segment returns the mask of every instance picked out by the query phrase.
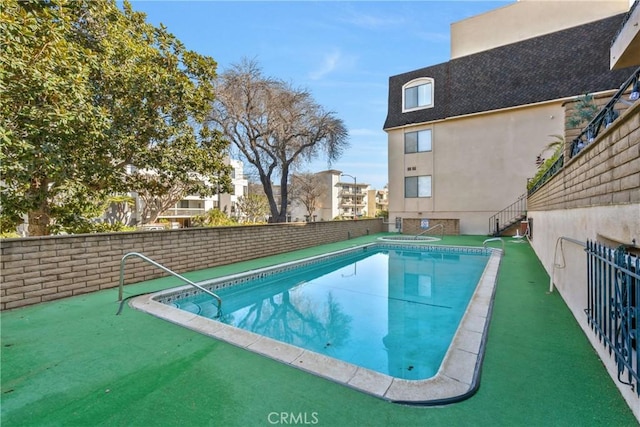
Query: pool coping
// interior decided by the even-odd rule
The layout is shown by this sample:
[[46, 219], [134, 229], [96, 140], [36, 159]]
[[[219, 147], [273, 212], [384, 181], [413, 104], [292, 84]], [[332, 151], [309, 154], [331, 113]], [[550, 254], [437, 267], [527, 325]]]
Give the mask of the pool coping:
[[[187, 287], [180, 287], [135, 297], [128, 302], [131, 307], [192, 330], [253, 352], [354, 389], [391, 402], [425, 406], [442, 405], [463, 400], [473, 395], [478, 389], [499, 266], [503, 251], [487, 247], [490, 256], [477, 286], [464, 313], [450, 346], [436, 375], [426, 380], [404, 380], [380, 373], [250, 332], [161, 303], [154, 299], [163, 294]], [[231, 277], [240, 277], [250, 272], [215, 279], [215, 281]], [[273, 267], [267, 267], [250, 273], [266, 270]], [[331, 253], [351, 252], [351, 249]], [[454, 247], [432, 246], [439, 249]], [[320, 258], [329, 254], [305, 259]], [[468, 249], [472, 247], [457, 247]], [[368, 244], [361, 247], [373, 246]]]

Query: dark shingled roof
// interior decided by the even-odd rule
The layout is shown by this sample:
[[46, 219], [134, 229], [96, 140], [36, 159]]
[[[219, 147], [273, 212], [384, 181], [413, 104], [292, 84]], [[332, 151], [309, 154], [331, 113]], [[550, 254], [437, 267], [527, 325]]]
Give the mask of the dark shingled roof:
[[[612, 17], [455, 59], [439, 64], [390, 77], [389, 88], [388, 114], [384, 125], [385, 129], [415, 123], [427, 122], [445, 118], [539, 102], [618, 88], [633, 72], [634, 67], [611, 71], [609, 67], [609, 50], [611, 41], [615, 35], [625, 14], [620, 14]], [[435, 92], [434, 107], [402, 114], [402, 85], [418, 77], [432, 77], [435, 81], [434, 88]]]

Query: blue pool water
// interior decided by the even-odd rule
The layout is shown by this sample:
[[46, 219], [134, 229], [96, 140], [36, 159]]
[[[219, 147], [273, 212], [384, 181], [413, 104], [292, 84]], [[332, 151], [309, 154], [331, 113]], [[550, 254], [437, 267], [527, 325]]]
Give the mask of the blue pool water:
[[[378, 248], [373, 247], [325, 261], [262, 277], [234, 286], [214, 291], [222, 298], [222, 315], [218, 320], [240, 328], [398, 378], [413, 380], [428, 379], [436, 374], [489, 258], [488, 254], [460, 253], [433, 250]], [[171, 301], [176, 307], [207, 317], [217, 317], [217, 307], [209, 295], [198, 295]]]

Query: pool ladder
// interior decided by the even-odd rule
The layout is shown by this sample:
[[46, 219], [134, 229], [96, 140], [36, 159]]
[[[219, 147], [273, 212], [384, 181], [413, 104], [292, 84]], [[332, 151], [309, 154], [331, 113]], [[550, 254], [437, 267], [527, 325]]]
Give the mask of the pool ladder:
[[490, 238], [486, 239], [483, 243], [483, 248], [486, 249], [487, 247], [487, 243], [489, 242], [496, 241], [500, 241], [502, 245], [502, 250], [503, 254], [506, 254], [505, 250], [504, 241], [499, 237], [493, 237], [495, 238]]
[[131, 252], [124, 255], [121, 260], [120, 267], [119, 289], [118, 300], [121, 304], [120, 309], [117, 314], [119, 314], [122, 308], [124, 279], [125, 262], [128, 257], [137, 257], [170, 274], [180, 279], [190, 285], [197, 288], [207, 294], [213, 297], [217, 302], [218, 313], [220, 313], [222, 301], [218, 295], [204, 288], [181, 275], [171, 270], [148, 257], [136, 252]]

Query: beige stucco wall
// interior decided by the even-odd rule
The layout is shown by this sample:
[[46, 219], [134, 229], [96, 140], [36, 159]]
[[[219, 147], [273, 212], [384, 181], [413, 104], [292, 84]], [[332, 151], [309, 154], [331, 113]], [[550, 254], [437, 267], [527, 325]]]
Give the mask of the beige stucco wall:
[[[625, 12], [629, 10], [629, 0], [521, 0], [515, 3], [451, 24], [451, 58], [457, 58], [512, 43], [594, 21]], [[528, 25], [521, 25], [524, 21]]]
[[[551, 135], [564, 133], [564, 113], [562, 102], [549, 103], [522, 107], [484, 114], [461, 117], [423, 125], [388, 130], [389, 188], [389, 200], [390, 222], [398, 216], [405, 218], [426, 218], [433, 217], [453, 219], [460, 219], [460, 234], [487, 234], [489, 230], [489, 217], [512, 203], [525, 192], [527, 179], [533, 177], [536, 171], [535, 159], [553, 139]], [[432, 152], [404, 155], [404, 132], [432, 128]], [[432, 175], [432, 197], [404, 199], [404, 177]], [[416, 170], [406, 171], [415, 166]]]

